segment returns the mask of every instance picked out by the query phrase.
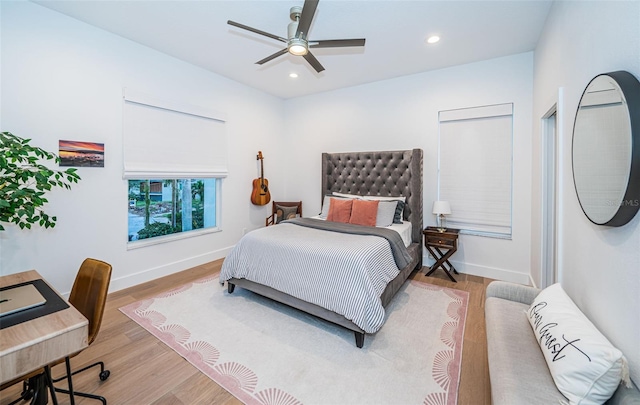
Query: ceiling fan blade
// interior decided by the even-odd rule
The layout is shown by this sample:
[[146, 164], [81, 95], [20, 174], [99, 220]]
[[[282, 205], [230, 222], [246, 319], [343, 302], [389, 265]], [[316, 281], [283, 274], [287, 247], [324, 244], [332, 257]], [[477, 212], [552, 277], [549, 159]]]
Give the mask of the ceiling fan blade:
[[363, 38], [361, 39], [349, 39], [327, 40], [313, 41], [309, 41], [309, 48], [321, 48], [344, 47], [348, 47], [365, 46], [365, 39]]
[[320, 63], [313, 55], [311, 52], [307, 52], [307, 54], [303, 55], [303, 56], [308, 63], [319, 73], [326, 69], [320, 64]]
[[296, 32], [295, 37], [298, 38], [302, 37], [306, 39], [308, 34], [309, 29], [315, 13], [318, 4], [318, 0], [305, 0]]
[[277, 57], [287, 53], [289, 49], [285, 48], [255, 63], [261, 65], [276, 58]]
[[226, 22], [230, 25], [249, 31], [268, 37], [274, 39], [278, 40], [282, 42], [287, 42], [287, 40], [281, 37], [259, 30], [255, 28], [251, 27], [235, 22], [231, 20], [229, 20]]

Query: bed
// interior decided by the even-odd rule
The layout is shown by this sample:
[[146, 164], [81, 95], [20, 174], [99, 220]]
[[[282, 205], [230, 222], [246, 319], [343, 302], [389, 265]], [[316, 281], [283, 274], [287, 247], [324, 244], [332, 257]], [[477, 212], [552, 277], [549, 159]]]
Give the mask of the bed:
[[[356, 195], [368, 198], [377, 197], [405, 197], [405, 204], [401, 219], [411, 224], [406, 226], [402, 249], [396, 246], [394, 236], [392, 231], [373, 229], [375, 236], [361, 235], [314, 229], [317, 223], [322, 228], [326, 222], [312, 219], [292, 220], [313, 223], [310, 225], [284, 221], [276, 226], [261, 228], [244, 236], [225, 260], [221, 269], [220, 283], [227, 282], [228, 293], [232, 293], [237, 286], [285, 304], [346, 328], [354, 332], [357, 347], [362, 348], [366, 333], [374, 333], [384, 324], [384, 310], [414, 269], [422, 267], [423, 195], [422, 191], [423, 153], [421, 149], [398, 151], [322, 153], [321, 198], [336, 193]], [[379, 250], [371, 254], [353, 254], [348, 257], [360, 257], [363, 263], [347, 264], [348, 258], [335, 258], [332, 251], [364, 251], [360, 246], [364, 239], [377, 245]], [[365, 274], [359, 267], [378, 267], [375, 277]], [[299, 247], [310, 240], [319, 248]], [[281, 251], [278, 260], [268, 255], [273, 251]], [[356, 281], [341, 279], [346, 272]], [[296, 272], [288, 268], [292, 263], [298, 263]], [[277, 244], [281, 237], [290, 242]], [[373, 300], [362, 295], [374, 295]], [[367, 291], [354, 291], [356, 287]], [[335, 248], [323, 248], [332, 244]]]

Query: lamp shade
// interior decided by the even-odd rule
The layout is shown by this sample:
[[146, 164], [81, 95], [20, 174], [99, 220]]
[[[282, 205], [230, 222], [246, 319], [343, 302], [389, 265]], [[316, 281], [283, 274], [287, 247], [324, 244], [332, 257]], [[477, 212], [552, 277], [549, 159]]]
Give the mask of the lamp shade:
[[451, 210], [450, 203], [447, 201], [434, 201], [432, 213], [438, 215], [447, 215], [451, 214]]

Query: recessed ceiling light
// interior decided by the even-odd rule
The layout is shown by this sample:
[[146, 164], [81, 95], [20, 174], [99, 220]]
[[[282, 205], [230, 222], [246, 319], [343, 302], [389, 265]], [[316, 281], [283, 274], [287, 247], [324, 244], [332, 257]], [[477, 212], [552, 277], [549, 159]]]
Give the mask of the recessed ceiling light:
[[435, 35], [428, 37], [428, 38], [426, 42], [430, 44], [432, 44], [437, 43], [440, 39], [440, 37], [436, 35]]
[[296, 73], [290, 73], [289, 76], [291, 78], [297, 78], [298, 76], [298, 74]]

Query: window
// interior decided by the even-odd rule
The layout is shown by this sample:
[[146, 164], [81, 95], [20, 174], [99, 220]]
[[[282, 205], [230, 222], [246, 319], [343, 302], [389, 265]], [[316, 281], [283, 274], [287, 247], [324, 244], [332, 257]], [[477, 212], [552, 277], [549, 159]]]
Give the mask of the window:
[[128, 181], [128, 239], [130, 248], [148, 245], [150, 239], [156, 239], [156, 243], [219, 229], [221, 182], [227, 174], [227, 149], [226, 128], [224, 115], [210, 109], [178, 102], [161, 100], [154, 97], [125, 89], [123, 95], [124, 102], [123, 111], [123, 178]]
[[507, 238], [511, 237], [512, 201], [512, 160], [513, 104], [503, 104], [439, 112], [440, 133], [439, 158], [439, 184], [438, 199], [450, 202], [452, 214], [446, 218], [449, 226], [471, 233]]
[[211, 178], [203, 179], [171, 179], [129, 180], [128, 229], [128, 242], [202, 229], [217, 229], [216, 213], [217, 187], [218, 179]]

